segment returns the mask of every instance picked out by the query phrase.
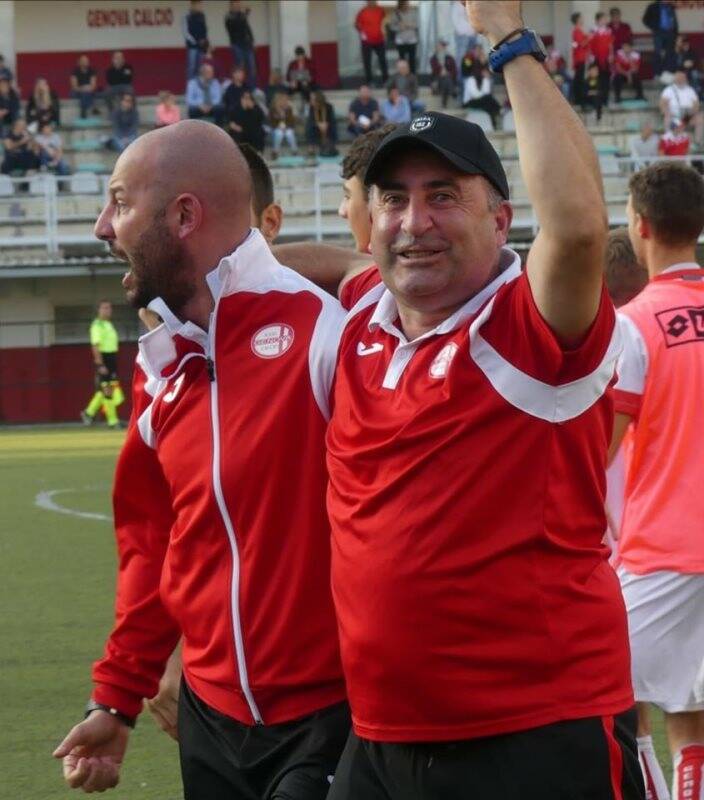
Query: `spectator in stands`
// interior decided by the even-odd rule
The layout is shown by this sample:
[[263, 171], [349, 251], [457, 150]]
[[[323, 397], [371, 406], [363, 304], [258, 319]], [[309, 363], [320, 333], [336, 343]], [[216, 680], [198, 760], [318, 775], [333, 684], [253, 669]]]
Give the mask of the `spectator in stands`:
[[590, 35], [584, 31], [582, 14], [575, 12], [570, 16], [573, 26], [571, 38], [573, 78], [572, 89], [572, 99], [574, 104], [584, 107], [586, 103], [585, 73], [590, 54]]
[[379, 144], [396, 126], [392, 124], [387, 124], [380, 128], [360, 136], [352, 142], [349, 150], [342, 163], [341, 174], [343, 181], [343, 198], [338, 210], [339, 216], [347, 221], [355, 242], [356, 251], [368, 254], [371, 234], [371, 220], [369, 210], [369, 188], [364, 183], [364, 175], [373, 154]]
[[660, 139], [659, 146], [659, 151], [661, 155], [668, 156], [684, 156], [689, 154], [691, 142], [687, 129], [691, 119], [688, 114], [683, 114], [681, 119], [672, 122], [669, 130], [666, 131]]
[[38, 78], [35, 83], [34, 89], [27, 103], [25, 116], [30, 132], [36, 133], [45, 122], [51, 122], [57, 127], [60, 123], [60, 105], [57, 93], [53, 91], [45, 78]]
[[19, 117], [20, 111], [20, 102], [19, 97], [7, 78], [0, 77], [0, 136], [5, 136], [14, 122]]
[[117, 152], [121, 152], [138, 137], [139, 115], [134, 96], [128, 93], [121, 97], [117, 106], [113, 111], [111, 116], [112, 128], [112, 134], [106, 145]]
[[262, 110], [255, 101], [250, 91], [244, 91], [241, 96], [239, 108], [233, 108], [228, 112], [226, 130], [237, 144], [248, 144], [260, 153], [264, 150], [266, 132], [264, 126], [265, 116]]
[[337, 155], [336, 145], [337, 141], [337, 127], [334, 107], [326, 99], [324, 94], [321, 90], [317, 90], [312, 93], [306, 128], [306, 142], [312, 148], [318, 145], [320, 155], [325, 156]]
[[313, 62], [306, 54], [305, 49], [301, 46], [297, 46], [294, 51], [295, 57], [288, 65], [287, 74], [287, 80], [291, 94], [299, 93], [301, 98], [301, 107], [309, 101], [310, 93], [315, 87], [315, 74]]
[[295, 130], [296, 120], [290, 96], [286, 94], [281, 93], [274, 96], [269, 108], [269, 123], [272, 134], [273, 158], [277, 158], [284, 140], [289, 146], [293, 155], [297, 154], [298, 148]]
[[453, 56], [447, 52], [447, 40], [441, 38], [436, 45], [436, 49], [430, 59], [430, 65], [432, 78], [431, 83], [431, 90], [433, 94], [440, 94], [442, 107], [446, 108], [450, 95], [455, 95], [457, 80], [457, 64]]
[[633, 44], [633, 36], [631, 26], [626, 22], [622, 21], [621, 9], [617, 7], [612, 7], [609, 13], [609, 26], [613, 35], [613, 49], [615, 53], [626, 43]]
[[656, 0], [647, 6], [642, 19], [643, 23], [653, 34], [654, 57], [653, 64], [655, 75], [659, 76], [663, 71], [673, 71], [675, 67], [675, 42], [679, 27], [676, 11], [671, 0]]
[[224, 91], [223, 96], [223, 104], [226, 111], [239, 107], [242, 93], [248, 88], [246, 84], [246, 74], [243, 66], [237, 66], [232, 69], [231, 79]]
[[598, 67], [602, 106], [608, 104], [611, 75], [611, 66], [613, 62], [613, 34], [607, 23], [607, 18], [605, 12], [600, 11], [595, 14], [595, 26], [591, 33], [590, 40], [590, 48], [594, 62]]
[[181, 117], [181, 111], [172, 92], [166, 90], [159, 93], [160, 103], [156, 106], [155, 113], [155, 128], [164, 127], [180, 121]]
[[4, 157], [0, 171], [4, 174], [15, 174], [24, 175], [27, 171], [39, 169], [40, 165], [39, 154], [39, 147], [28, 132], [26, 121], [21, 117], [17, 117], [12, 124], [9, 131], [3, 139]]
[[198, 75], [203, 55], [208, 47], [208, 35], [206, 18], [202, 9], [203, 5], [201, 0], [190, 0], [189, 10], [182, 19], [182, 32], [184, 37], [187, 53], [187, 80], [193, 79]]
[[270, 104], [275, 94], [282, 92], [285, 93], [289, 90], [288, 84], [284, 80], [282, 72], [279, 68], [273, 68], [270, 72], [269, 81], [265, 93], [267, 106]]
[[387, 88], [395, 87], [399, 90], [400, 94], [406, 97], [410, 103], [412, 114], [421, 113], [425, 107], [423, 103], [417, 100], [418, 92], [418, 80], [416, 76], [411, 73], [409, 63], [403, 59], [398, 59], [396, 67], [396, 71], [389, 81]]
[[70, 169], [67, 163], [63, 159], [63, 143], [60, 134], [54, 130], [54, 127], [51, 121], [46, 121], [40, 125], [39, 133], [35, 137], [35, 142], [38, 147], [38, 153], [40, 161], [40, 166], [57, 174], [62, 176], [70, 174]]
[[94, 104], [97, 88], [97, 78], [95, 70], [90, 65], [90, 61], [87, 55], [84, 54], [79, 57], [77, 64], [70, 77], [71, 91], [71, 96], [79, 100], [80, 114], [81, 118], [85, 119], [90, 111], [97, 113]]
[[0, 53], [0, 80], [5, 79], [12, 85], [14, 80], [14, 76], [13, 72], [6, 63], [3, 55]]
[[546, 70], [560, 90], [564, 97], [569, 100], [571, 89], [571, 82], [566, 67], [566, 63], [564, 58], [558, 49], [553, 47], [548, 52], [548, 56], [544, 63]]
[[250, 12], [249, 7], [242, 7], [241, 0], [230, 0], [229, 10], [225, 18], [225, 27], [228, 34], [233, 60], [233, 66], [242, 67], [245, 71], [246, 85], [250, 88], [254, 88], [256, 81], [256, 65], [254, 36], [248, 19]]
[[201, 64], [198, 77], [194, 77], [188, 81], [186, 93], [186, 102], [189, 118], [194, 119], [206, 118], [211, 119], [217, 124], [222, 124], [224, 113], [224, 108], [222, 104], [222, 90], [220, 84], [215, 78], [212, 66], [208, 64]]
[[358, 13], [355, 20], [355, 26], [359, 33], [365, 77], [365, 84], [372, 85], [372, 51], [376, 54], [383, 84], [388, 81], [388, 70], [386, 56], [386, 42], [384, 24], [386, 13], [383, 8], [378, 5], [377, 0], [366, 0], [366, 4]]
[[397, 0], [397, 6], [392, 15], [390, 27], [394, 34], [399, 58], [407, 61], [412, 74], [416, 75], [416, 50], [419, 39], [418, 34], [418, 14], [417, 9], [411, 6], [409, 0]]
[[105, 94], [106, 103], [109, 111], [112, 112], [115, 100], [120, 98], [126, 94], [134, 94], [133, 79], [133, 71], [132, 66], [125, 61], [124, 54], [120, 51], [115, 51], [112, 55], [111, 60], [111, 64], [106, 71], [105, 76], [106, 83]]
[[597, 122], [601, 121], [603, 110], [603, 100], [599, 65], [595, 62], [588, 67], [585, 79], [585, 107], [590, 107], [595, 110]]
[[501, 106], [492, 93], [492, 82], [491, 73], [488, 67], [477, 64], [472, 75], [465, 80], [463, 98], [463, 107], [485, 111], [490, 116], [493, 128], [497, 129], [501, 110]]
[[641, 59], [640, 53], [634, 49], [629, 42], [624, 42], [622, 47], [615, 53], [613, 83], [615, 100], [616, 104], [621, 102], [621, 94], [624, 87], [631, 87], [635, 93], [635, 98], [640, 100], [644, 99], [640, 75]]
[[698, 77], [696, 67], [697, 57], [691, 46], [687, 37], [683, 35], [678, 35], [676, 40], [675, 49], [675, 69], [684, 71], [687, 75], [688, 82], [692, 85], [696, 83]]
[[704, 117], [702, 113], [699, 99], [696, 92], [688, 83], [686, 74], [682, 69], [675, 72], [673, 83], [662, 91], [660, 99], [660, 109], [663, 114], [665, 131], [670, 130], [673, 122], [679, 123], [686, 116], [695, 133], [695, 143], [699, 146], [703, 144], [704, 128]]
[[380, 116], [379, 105], [375, 98], [373, 98], [369, 85], [362, 85], [359, 90], [358, 95], [350, 104], [348, 115], [349, 120], [348, 129], [355, 136], [361, 134], [366, 133], [380, 126]]
[[402, 124], [410, 122], [412, 114], [410, 103], [407, 97], [400, 93], [399, 89], [392, 84], [387, 91], [388, 95], [387, 99], [382, 102], [380, 111], [384, 121], [396, 124]]
[[644, 159], [654, 159], [656, 159], [659, 152], [659, 146], [660, 138], [655, 131], [651, 122], [646, 121], [641, 125], [640, 133], [630, 138], [630, 157], [644, 160], [642, 164], [637, 164], [638, 168], [643, 165], [646, 165], [651, 162]]
[[451, 13], [451, 18], [453, 26], [455, 39], [455, 55], [457, 63], [461, 63], [465, 57], [467, 53], [473, 51], [477, 44], [477, 37], [476, 32], [469, 22], [464, 0], [452, 0]]

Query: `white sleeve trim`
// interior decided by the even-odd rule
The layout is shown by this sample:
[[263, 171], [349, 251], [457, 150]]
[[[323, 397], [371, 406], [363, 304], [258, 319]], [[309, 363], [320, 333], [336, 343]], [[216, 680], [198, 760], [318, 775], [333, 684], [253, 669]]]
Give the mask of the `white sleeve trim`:
[[494, 302], [493, 298], [469, 327], [470, 356], [497, 392], [511, 405], [532, 416], [554, 423], [560, 423], [578, 417], [592, 406], [603, 395], [614, 375], [616, 363], [621, 347], [619, 327], [615, 325], [611, 340], [602, 361], [592, 373], [574, 381], [557, 386], [547, 384], [528, 375], [517, 368], [496, 351], [480, 334], [480, 328], [490, 317]]
[[617, 368], [618, 380], [615, 388], [627, 392], [639, 395], [643, 395], [648, 369], [648, 353], [646, 344], [640, 331], [632, 319], [620, 312], [617, 316], [617, 323], [620, 329], [623, 342], [623, 349], [619, 359]]
[[311, 338], [309, 346], [309, 370], [312, 389], [316, 402], [326, 422], [330, 420], [330, 400], [336, 365], [338, 348], [342, 332], [345, 316], [344, 310], [336, 299], [320, 296], [322, 307], [318, 316]]

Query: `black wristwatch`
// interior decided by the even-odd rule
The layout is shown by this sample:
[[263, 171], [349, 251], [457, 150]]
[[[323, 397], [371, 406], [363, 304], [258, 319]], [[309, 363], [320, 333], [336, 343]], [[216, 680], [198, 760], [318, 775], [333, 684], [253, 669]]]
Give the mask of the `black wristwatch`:
[[86, 706], [84, 718], [87, 718], [92, 711], [99, 710], [103, 711], [111, 715], [128, 727], [134, 729], [136, 725], [136, 718], [130, 717], [124, 714], [117, 709], [97, 702], [91, 698]]

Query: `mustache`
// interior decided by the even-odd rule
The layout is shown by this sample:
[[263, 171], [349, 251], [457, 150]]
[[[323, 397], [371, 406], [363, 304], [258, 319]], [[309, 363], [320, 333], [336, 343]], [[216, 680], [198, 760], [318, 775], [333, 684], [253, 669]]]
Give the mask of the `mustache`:
[[126, 262], [129, 262], [129, 259], [127, 255], [123, 250], [113, 243], [109, 243], [109, 250], [110, 254], [119, 260]]

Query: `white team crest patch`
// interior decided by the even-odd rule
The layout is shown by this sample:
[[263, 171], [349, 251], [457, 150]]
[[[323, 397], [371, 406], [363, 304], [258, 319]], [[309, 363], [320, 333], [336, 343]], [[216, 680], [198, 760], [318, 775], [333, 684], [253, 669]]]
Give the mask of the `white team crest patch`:
[[277, 323], [262, 328], [253, 335], [251, 342], [252, 351], [259, 357], [267, 359], [277, 358], [289, 350], [293, 343], [295, 334], [293, 328], [287, 324]]
[[446, 376], [450, 365], [459, 348], [456, 343], [452, 342], [443, 347], [432, 362], [429, 371], [430, 378], [441, 378]]
[[435, 122], [435, 117], [425, 114], [417, 117], [410, 123], [410, 132], [417, 133], [424, 131], [433, 126]]

